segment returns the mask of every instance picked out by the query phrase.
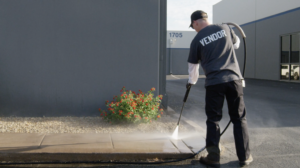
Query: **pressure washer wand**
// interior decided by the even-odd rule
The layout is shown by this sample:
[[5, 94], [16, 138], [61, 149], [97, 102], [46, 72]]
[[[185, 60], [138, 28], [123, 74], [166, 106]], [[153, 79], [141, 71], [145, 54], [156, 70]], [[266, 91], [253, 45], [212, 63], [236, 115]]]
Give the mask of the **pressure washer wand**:
[[190, 91], [191, 85], [189, 85], [186, 91], [185, 96], [183, 102], [184, 102], [181, 110], [180, 116], [178, 121], [177, 126], [179, 126], [180, 121], [183, 109], [185, 103], [187, 99], [188, 95]]

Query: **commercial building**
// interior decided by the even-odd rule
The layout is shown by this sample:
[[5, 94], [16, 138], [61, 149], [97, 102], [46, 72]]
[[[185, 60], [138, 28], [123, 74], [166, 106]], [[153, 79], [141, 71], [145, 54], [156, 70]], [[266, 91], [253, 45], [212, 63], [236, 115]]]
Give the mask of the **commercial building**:
[[[167, 33], [167, 42], [166, 47], [167, 45], [166, 68], [166, 73], [169, 75], [173, 74], [174, 75], [188, 75], [188, 62], [187, 62], [189, 54], [190, 44], [193, 39], [197, 33], [196, 31], [183, 31], [177, 30], [179, 31], [168, 30]], [[199, 67], [199, 74], [204, 74], [203, 70]]]
[[[276, 1], [272, 0], [223, 0], [213, 6], [213, 19], [214, 23], [234, 22], [240, 25], [246, 34], [247, 48], [247, 62], [245, 76], [247, 78], [295, 82], [299, 82], [299, 70], [300, 22], [300, 0], [294, 0]], [[237, 52], [239, 62], [242, 69], [244, 59], [243, 46], [242, 43], [240, 48]], [[235, 34], [239, 34], [237, 30]]]
[[99, 115], [98, 108], [105, 109], [105, 100], [111, 100], [115, 95], [119, 95], [122, 87], [137, 92], [141, 90], [145, 92], [154, 87], [156, 88], [155, 95], [164, 94], [163, 105], [167, 107], [165, 59], [166, 55], [166, 0], [84, 0], [0, 0], [0, 116], [88, 116]]

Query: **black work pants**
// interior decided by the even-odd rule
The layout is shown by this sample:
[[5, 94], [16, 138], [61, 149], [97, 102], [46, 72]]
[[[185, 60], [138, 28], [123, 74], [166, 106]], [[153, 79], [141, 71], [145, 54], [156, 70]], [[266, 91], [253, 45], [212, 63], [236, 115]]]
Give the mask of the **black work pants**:
[[243, 89], [241, 80], [236, 80], [238, 81], [234, 81], [208, 86], [206, 88], [206, 104], [205, 108], [207, 117], [206, 125], [207, 123], [206, 149], [207, 147], [208, 154], [220, 152], [218, 146], [220, 139], [220, 130], [219, 123], [222, 117], [222, 110], [225, 97], [227, 101], [230, 118], [234, 126], [234, 135], [236, 150], [237, 155], [240, 161], [244, 161], [249, 158], [250, 153], [249, 144], [249, 139], [247, 127], [246, 115], [246, 111], [244, 102], [243, 97]]

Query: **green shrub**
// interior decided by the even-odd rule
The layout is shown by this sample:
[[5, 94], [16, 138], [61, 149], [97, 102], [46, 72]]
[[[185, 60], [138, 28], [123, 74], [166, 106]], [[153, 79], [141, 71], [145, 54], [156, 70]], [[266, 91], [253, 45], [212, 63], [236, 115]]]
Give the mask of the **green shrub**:
[[138, 94], [130, 90], [126, 90], [124, 86], [121, 90], [122, 94], [113, 98], [115, 100], [110, 102], [107, 100], [105, 104], [109, 109], [106, 111], [99, 109], [101, 118], [111, 123], [126, 122], [135, 123], [139, 123], [141, 122], [148, 123], [153, 121], [151, 120], [160, 118], [163, 113], [163, 109], [159, 108], [163, 96], [161, 95], [154, 97], [153, 91], [155, 91], [155, 87], [146, 93], [143, 93], [140, 89]]

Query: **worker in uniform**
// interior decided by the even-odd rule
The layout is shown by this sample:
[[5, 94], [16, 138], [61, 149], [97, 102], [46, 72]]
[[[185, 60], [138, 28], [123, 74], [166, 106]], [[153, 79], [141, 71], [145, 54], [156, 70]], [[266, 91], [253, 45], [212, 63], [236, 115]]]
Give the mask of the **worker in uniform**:
[[205, 110], [207, 117], [206, 123], [207, 127], [206, 140], [206, 148], [208, 155], [200, 157], [200, 162], [206, 165], [218, 167], [220, 164], [220, 150], [219, 146], [220, 138], [220, 130], [219, 123], [222, 117], [222, 110], [225, 97], [227, 101], [230, 118], [234, 126], [234, 136], [236, 152], [241, 166], [250, 164], [253, 160], [249, 147], [249, 138], [246, 117], [246, 111], [243, 96], [243, 80], [235, 53], [234, 49], [239, 48], [240, 41], [232, 29], [226, 24], [210, 24], [207, 19], [208, 17], [204, 11], [198, 10], [192, 13], [190, 27], [194, 29], [197, 33], [190, 45], [190, 51], [188, 59], [188, 65], [189, 79], [186, 87], [188, 88], [197, 83], [199, 72], [199, 64], [200, 62], [206, 76], [205, 85], [206, 91], [205, 102], [206, 100]]

